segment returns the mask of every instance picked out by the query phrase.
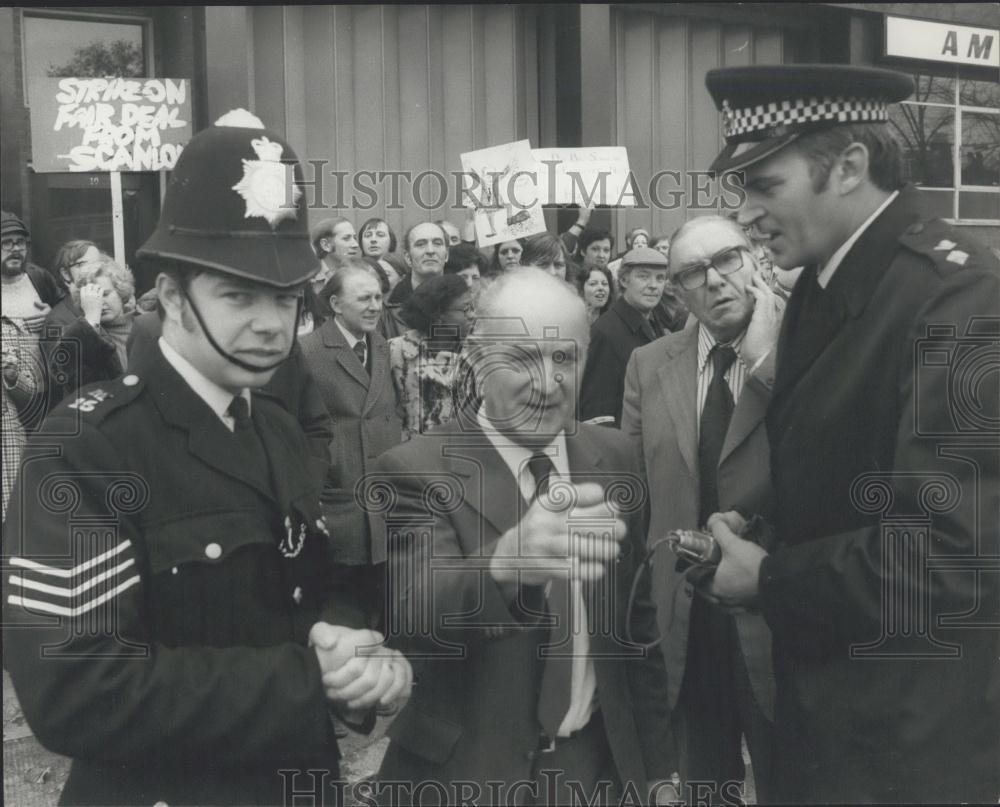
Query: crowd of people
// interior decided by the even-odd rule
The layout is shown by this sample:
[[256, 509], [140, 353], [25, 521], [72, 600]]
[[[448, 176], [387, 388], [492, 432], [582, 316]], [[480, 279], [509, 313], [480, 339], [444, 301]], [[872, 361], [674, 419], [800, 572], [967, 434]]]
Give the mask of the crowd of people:
[[[50, 271], [31, 264], [29, 231], [15, 214], [2, 214], [3, 348], [4, 659], [29, 723], [43, 745], [74, 758], [64, 804], [217, 804], [344, 803], [337, 739], [392, 714], [388, 748], [369, 796], [384, 804], [743, 804], [749, 760], [758, 803], [995, 801], [1000, 792], [1000, 675], [996, 666], [998, 445], [957, 433], [952, 378], [914, 360], [933, 327], [977, 340], [1000, 315], [1000, 267], [994, 254], [923, 212], [881, 112], [913, 91], [909, 77], [880, 69], [790, 66], [712, 70], [706, 83], [724, 116], [727, 144], [711, 169], [744, 172], [745, 203], [736, 216], [698, 215], [667, 237], [632, 228], [621, 251], [584, 208], [572, 228], [478, 248], [472, 221], [414, 220], [399, 238], [385, 219], [326, 218], [309, 228], [303, 200], [292, 206], [246, 178], [253, 144], [268, 139], [298, 180], [301, 169], [290, 146], [247, 112], [232, 113], [192, 138], [171, 174], [157, 230], [138, 252], [155, 284], [137, 299], [133, 274], [87, 240], [63, 245]], [[977, 375], [976, 423], [997, 423], [997, 373]]]

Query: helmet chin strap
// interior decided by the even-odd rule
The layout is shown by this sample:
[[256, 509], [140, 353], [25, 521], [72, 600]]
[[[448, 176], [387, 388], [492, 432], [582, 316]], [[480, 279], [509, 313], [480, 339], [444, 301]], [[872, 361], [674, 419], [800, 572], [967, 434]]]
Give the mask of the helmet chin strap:
[[291, 348], [286, 356], [273, 363], [266, 365], [254, 365], [244, 361], [228, 353], [217, 343], [190, 295], [183, 288], [182, 292], [210, 344], [217, 353], [227, 361], [243, 370], [253, 373], [265, 373], [278, 368], [285, 362], [296, 344], [298, 327], [303, 302], [301, 296], [297, 302], [295, 322]]

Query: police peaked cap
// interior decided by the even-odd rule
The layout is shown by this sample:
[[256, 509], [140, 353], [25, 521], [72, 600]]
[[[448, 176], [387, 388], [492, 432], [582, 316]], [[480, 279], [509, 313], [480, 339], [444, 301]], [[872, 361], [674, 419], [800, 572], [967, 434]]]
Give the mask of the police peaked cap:
[[850, 122], [885, 122], [889, 120], [888, 105], [906, 99], [914, 91], [914, 83], [909, 75], [891, 70], [841, 65], [764, 65], [710, 70], [706, 76], [706, 85], [717, 107], [722, 113], [726, 146], [709, 168], [717, 172], [742, 169], [776, 152], [803, 134]]
[[266, 130], [258, 119], [244, 110], [234, 110], [194, 136], [184, 148], [170, 176], [157, 229], [138, 251], [138, 256], [173, 260], [278, 288], [292, 288], [309, 279], [319, 268], [310, 244], [305, 201], [301, 188], [302, 172], [295, 153], [283, 138]]

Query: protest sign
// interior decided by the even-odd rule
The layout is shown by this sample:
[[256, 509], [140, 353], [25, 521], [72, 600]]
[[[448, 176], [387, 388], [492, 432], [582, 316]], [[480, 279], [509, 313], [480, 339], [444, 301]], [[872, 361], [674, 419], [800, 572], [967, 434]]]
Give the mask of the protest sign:
[[37, 172], [124, 172], [172, 170], [183, 147], [192, 135], [190, 92], [187, 80], [162, 78], [59, 78], [38, 77], [30, 79], [32, 151], [32, 167]]
[[635, 207], [635, 198], [629, 181], [630, 172], [626, 147], [592, 147], [588, 148], [545, 148], [532, 150], [532, 154], [538, 164], [538, 194], [543, 204], [572, 204], [584, 207], [598, 205], [621, 207]]
[[461, 161], [464, 174], [464, 204], [473, 209], [478, 245], [484, 247], [543, 232], [546, 227], [537, 185], [537, 166], [533, 158], [528, 139], [461, 154]]

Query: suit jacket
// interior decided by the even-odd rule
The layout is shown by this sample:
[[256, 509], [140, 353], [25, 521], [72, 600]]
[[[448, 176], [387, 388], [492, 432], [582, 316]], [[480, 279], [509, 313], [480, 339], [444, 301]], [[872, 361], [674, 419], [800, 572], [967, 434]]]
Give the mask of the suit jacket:
[[401, 441], [402, 429], [391, 378], [387, 343], [376, 331], [369, 335], [370, 375], [361, 364], [334, 319], [330, 319], [317, 330], [305, 336], [301, 342], [305, 362], [333, 422], [328, 452], [330, 467], [323, 493], [324, 512], [333, 538], [334, 560], [339, 563], [357, 565], [385, 562], [385, 546], [374, 526], [374, 516], [366, 513], [357, 500], [355, 488], [378, 455]]
[[[692, 317], [686, 328], [634, 351], [627, 369], [621, 431], [633, 438], [639, 447], [651, 499], [649, 541], [661, 538], [674, 529], [699, 529], [699, 479], [697, 429], [697, 384], [698, 322]], [[769, 455], [764, 417], [771, 392], [756, 376], [749, 376], [736, 405], [717, 468], [720, 510], [739, 508], [756, 513], [767, 513], [771, 501]], [[653, 591], [668, 672], [670, 708], [676, 706], [686, 662], [690, 610], [694, 591], [681, 572], [676, 571], [676, 558], [663, 547], [653, 561]], [[760, 613], [737, 614], [736, 626], [755, 698], [763, 713], [773, 721], [775, 694], [770, 631]]]
[[[6, 549], [16, 555], [6, 567], [4, 612], [6, 663], [29, 725], [44, 747], [75, 759], [61, 801], [70, 804], [274, 804], [282, 802], [281, 768], [319, 768], [336, 777], [338, 753], [316, 655], [307, 645], [308, 629], [319, 619], [358, 627], [365, 622], [360, 605], [333, 587], [319, 516], [320, 462], [308, 457], [302, 430], [277, 401], [254, 391], [251, 414], [272, 472], [252, 462], [234, 437], [158, 351], [126, 376], [84, 388], [54, 409], [31, 445], [5, 526]], [[301, 539], [295, 558], [279, 552], [278, 541]], [[49, 487], [60, 492], [52, 498], [38, 492]]]
[[[781, 547], [764, 560], [760, 573], [762, 608], [773, 632], [778, 692], [776, 725], [779, 797], [793, 801], [994, 801], [1000, 790], [1000, 667], [996, 662], [1000, 574], [970, 572], [1000, 555], [1000, 442], [996, 428], [1000, 398], [995, 349], [1000, 311], [1000, 270], [996, 257], [961, 231], [921, 213], [915, 188], [906, 188], [858, 239], [822, 292], [807, 269], [797, 283], [786, 310], [778, 346], [777, 375], [767, 419]], [[922, 554], [913, 545], [926, 540]]]
[[[332, 423], [324, 402], [312, 381], [302, 354], [301, 345], [296, 342], [287, 361], [282, 364], [261, 391], [276, 397], [298, 421], [306, 435], [310, 454], [326, 462], [329, 455], [329, 443], [332, 437]], [[127, 342], [128, 362], [129, 368], [146, 362], [160, 351], [157, 344], [162, 331], [162, 322], [156, 311], [148, 311], [141, 314], [136, 318]]]
[[[513, 475], [479, 428], [460, 418], [398, 447], [379, 457], [370, 502], [381, 504], [390, 540], [390, 631], [413, 658], [425, 657], [412, 698], [387, 732], [392, 739], [379, 775], [384, 780], [478, 781], [485, 795], [487, 780], [510, 783], [529, 778], [541, 728], [537, 720], [537, 702], [542, 670], [538, 649], [550, 633], [526, 607], [545, 608], [541, 586], [521, 586], [519, 599], [509, 603], [486, 569], [499, 537], [517, 524], [525, 507]], [[586, 585], [584, 594], [590, 605], [614, 617], [614, 635], [607, 627], [591, 638], [592, 655], [618, 654], [595, 659], [597, 696], [615, 762], [624, 785], [631, 782], [645, 798], [645, 779], [667, 778], [675, 768], [662, 657], [656, 647], [644, 654], [624, 640], [626, 604], [645, 540], [639, 517], [632, 517], [620, 560], [606, 577], [607, 586]], [[640, 484], [633, 449], [618, 432], [581, 424], [576, 435], [566, 437], [569, 468], [574, 481], [595, 480]], [[655, 615], [648, 597], [648, 575], [643, 575], [633, 611], [633, 636], [638, 643], [655, 638]], [[591, 611], [589, 626], [598, 631], [595, 614]]]
[[626, 367], [633, 350], [649, 343], [656, 338], [655, 326], [620, 296], [605, 313], [592, 326], [587, 359], [583, 374], [580, 396], [580, 420], [620, 425]]

